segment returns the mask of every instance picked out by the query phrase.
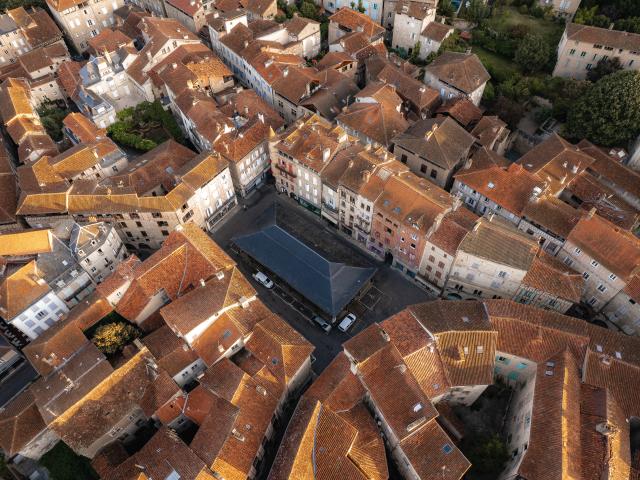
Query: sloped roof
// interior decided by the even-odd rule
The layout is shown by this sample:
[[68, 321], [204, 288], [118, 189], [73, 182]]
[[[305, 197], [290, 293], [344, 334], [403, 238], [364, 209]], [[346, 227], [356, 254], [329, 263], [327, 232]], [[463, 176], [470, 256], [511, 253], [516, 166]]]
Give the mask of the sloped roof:
[[376, 269], [353, 267], [339, 263], [332, 263], [321, 256], [276, 224], [272, 224], [259, 230], [254, 233], [232, 238], [233, 242], [240, 248], [279, 277], [325, 312], [334, 317], [338, 315], [343, 309], [374, 275]]
[[426, 67], [426, 71], [442, 81], [450, 85], [467, 94], [470, 94], [483, 85], [491, 78], [489, 74], [476, 54], [470, 54], [447, 51], [438, 57]]
[[393, 142], [447, 170], [454, 168], [466, 159], [469, 151], [475, 140], [473, 136], [466, 131], [456, 122], [452, 118], [444, 117], [445, 118], [424, 119], [417, 122], [395, 138]]

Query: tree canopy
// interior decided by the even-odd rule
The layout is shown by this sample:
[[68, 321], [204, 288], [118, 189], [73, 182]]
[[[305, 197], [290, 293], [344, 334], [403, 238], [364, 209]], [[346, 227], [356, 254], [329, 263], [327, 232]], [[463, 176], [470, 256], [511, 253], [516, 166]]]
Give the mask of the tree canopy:
[[640, 72], [624, 70], [605, 76], [588, 88], [584, 95], [577, 99], [569, 110], [565, 127], [565, 134], [575, 140], [586, 138], [597, 144], [605, 146], [621, 146], [626, 147], [630, 141], [638, 137], [640, 133]]
[[108, 355], [112, 355], [122, 350], [128, 344], [141, 334], [134, 326], [124, 322], [116, 322], [103, 325], [97, 329], [92, 339], [93, 342], [100, 351]]
[[548, 44], [542, 36], [535, 34], [526, 34], [516, 50], [514, 60], [524, 70], [531, 73], [542, 70], [548, 64], [550, 57], [550, 49]]
[[601, 59], [594, 68], [588, 71], [587, 75], [587, 79], [592, 82], [596, 82], [602, 78], [606, 76], [616, 72], [622, 69], [622, 66], [618, 57], [612, 57], [614, 58]]

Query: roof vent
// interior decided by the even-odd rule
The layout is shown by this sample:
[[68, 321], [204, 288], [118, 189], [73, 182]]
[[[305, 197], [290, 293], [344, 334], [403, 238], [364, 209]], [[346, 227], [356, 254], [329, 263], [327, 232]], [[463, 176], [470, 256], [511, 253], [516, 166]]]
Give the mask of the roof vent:
[[243, 435], [234, 428], [231, 433], [236, 439], [244, 443], [245, 439], [244, 435]]
[[201, 287], [205, 287], [206, 283], [205, 283], [204, 279], [200, 278], [202, 279], [199, 280]]
[[614, 426], [606, 422], [602, 422], [598, 424], [597, 424], [595, 428], [597, 432], [605, 436], [609, 436], [616, 433], [618, 429]]
[[223, 272], [222, 270], [217, 272], [216, 273], [215, 275], [218, 280], [222, 280], [225, 276], [224, 270]]
[[390, 338], [386, 331], [382, 329], [380, 329], [380, 333], [383, 339], [387, 342], [391, 341], [390, 340]]
[[419, 402], [413, 406], [413, 412], [417, 413], [418, 412], [423, 408], [422, 404]]

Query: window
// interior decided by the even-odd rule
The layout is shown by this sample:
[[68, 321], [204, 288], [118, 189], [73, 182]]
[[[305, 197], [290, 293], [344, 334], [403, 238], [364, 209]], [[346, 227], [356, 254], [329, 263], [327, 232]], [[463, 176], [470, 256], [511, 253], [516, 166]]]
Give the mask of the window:
[[41, 319], [45, 318], [47, 314], [46, 311], [39, 311], [36, 315], [37, 318], [41, 320]]
[[592, 64], [590, 63], [588, 64], [587, 64], [586, 68], [587, 70], [591, 70], [592, 68]]
[[581, 249], [577, 247], [574, 250], [574, 252], [577, 254], [575, 255], [580, 255], [581, 251]]
[[603, 293], [606, 292], [607, 288], [602, 284], [601, 284], [597, 287], [598, 291], [599, 291]]
[[500, 271], [498, 275], [501, 278], [505, 278], [507, 274], [508, 273], [504, 271]]
[[484, 352], [484, 346], [482, 345], [478, 345], [476, 348], [476, 353], [479, 354], [483, 354]]
[[564, 260], [564, 263], [569, 266], [571, 266], [573, 264], [573, 260], [570, 257], [566, 256]]
[[583, 57], [585, 57], [587, 52], [586, 51], [582, 51], [580, 56]]
[[589, 305], [594, 306], [598, 303], [598, 300], [594, 297], [592, 297], [588, 302]]
[[466, 346], [463, 347], [463, 352], [465, 356], [469, 354], [469, 348]]
[[610, 280], [616, 280], [617, 276], [614, 274], [610, 274], [609, 277]]
[[575, 49], [571, 49], [569, 53], [569, 55], [574, 55], [576, 51]]
[[597, 261], [593, 260], [591, 261], [591, 265], [595, 268], [599, 266], [599, 263]]
[[445, 443], [442, 448], [442, 450], [445, 454], [449, 454], [453, 451], [453, 447], [448, 443]]
[[421, 173], [425, 173], [426, 175], [427, 171], [427, 166], [428, 165], [424, 164], [422, 166], [421, 164], [420, 171]]
[[437, 170], [433, 169], [432, 168], [430, 175], [431, 178], [436, 179], [437, 179]]
[[402, 154], [400, 159], [402, 163], [406, 164], [407, 162], [407, 156], [406, 154]]

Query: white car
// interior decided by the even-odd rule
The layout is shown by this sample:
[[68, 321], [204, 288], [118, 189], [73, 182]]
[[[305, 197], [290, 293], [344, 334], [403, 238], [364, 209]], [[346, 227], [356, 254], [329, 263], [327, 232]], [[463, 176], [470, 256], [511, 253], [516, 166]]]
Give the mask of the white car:
[[274, 285], [273, 281], [268, 278], [265, 274], [259, 271], [254, 274], [253, 273], [253, 278], [264, 286], [269, 289], [273, 287]]
[[352, 326], [355, 322], [357, 318], [355, 314], [351, 313], [348, 313], [343, 319], [338, 326], [338, 329], [343, 332], [347, 332]]

